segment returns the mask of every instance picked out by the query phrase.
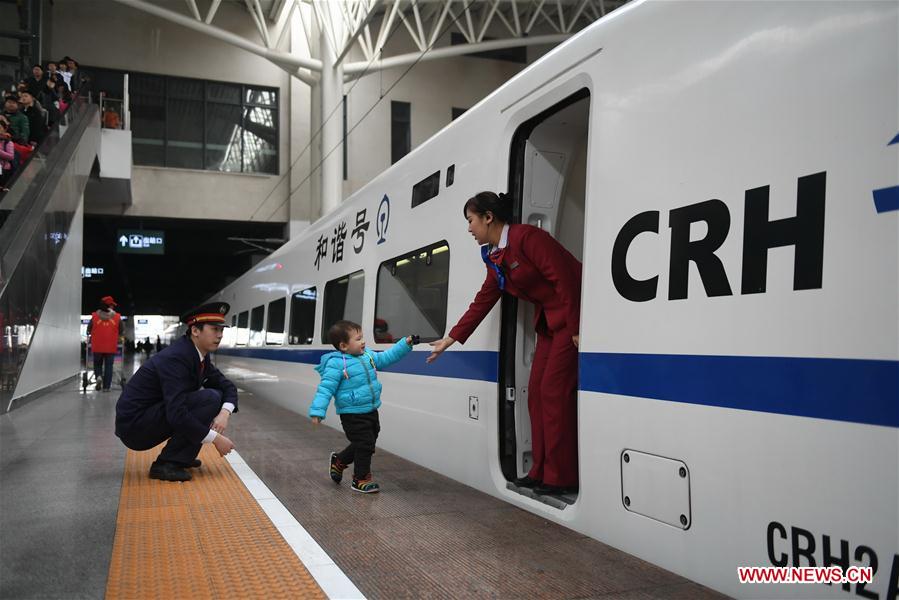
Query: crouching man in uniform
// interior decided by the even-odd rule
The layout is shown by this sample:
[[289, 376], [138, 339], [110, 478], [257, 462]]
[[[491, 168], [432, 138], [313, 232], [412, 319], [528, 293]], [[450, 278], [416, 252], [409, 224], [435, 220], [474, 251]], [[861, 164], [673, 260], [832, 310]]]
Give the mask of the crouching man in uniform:
[[231, 413], [237, 410], [237, 389], [212, 363], [208, 354], [217, 349], [222, 337], [229, 305], [225, 303], [209, 303], [201, 306], [183, 315], [182, 320], [189, 328], [183, 337], [145, 362], [128, 382], [116, 405], [116, 434], [128, 448], [138, 451], [150, 449], [164, 441], [169, 440], [149, 470], [150, 478], [172, 481], [187, 481], [192, 478], [187, 468], [200, 468], [201, 462], [197, 457], [203, 443], [212, 443], [222, 457], [234, 449], [234, 444], [224, 435]]

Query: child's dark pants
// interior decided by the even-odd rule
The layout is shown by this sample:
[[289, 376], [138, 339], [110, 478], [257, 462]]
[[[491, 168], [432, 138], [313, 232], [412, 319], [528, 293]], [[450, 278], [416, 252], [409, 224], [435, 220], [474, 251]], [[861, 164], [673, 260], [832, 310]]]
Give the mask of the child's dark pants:
[[342, 426], [346, 436], [350, 443], [347, 447], [338, 454], [337, 458], [345, 465], [354, 464], [354, 477], [358, 479], [365, 478], [371, 471], [371, 458], [375, 451], [375, 446], [380, 429], [378, 410], [369, 413], [359, 414], [344, 414], [340, 415]]

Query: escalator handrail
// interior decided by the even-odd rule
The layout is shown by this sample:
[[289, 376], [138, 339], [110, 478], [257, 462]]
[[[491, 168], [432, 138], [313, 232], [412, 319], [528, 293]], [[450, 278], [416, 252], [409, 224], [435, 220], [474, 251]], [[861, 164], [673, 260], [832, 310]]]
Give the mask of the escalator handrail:
[[1, 297], [49, 203], [55, 186], [67, 168], [87, 127], [96, 120], [99, 128], [99, 110], [97, 106], [83, 100], [74, 102], [67, 114], [71, 113], [76, 118], [70, 121], [67, 130], [46, 158], [46, 164], [38, 175], [29, 185], [18, 204], [9, 216], [0, 231], [0, 297]]

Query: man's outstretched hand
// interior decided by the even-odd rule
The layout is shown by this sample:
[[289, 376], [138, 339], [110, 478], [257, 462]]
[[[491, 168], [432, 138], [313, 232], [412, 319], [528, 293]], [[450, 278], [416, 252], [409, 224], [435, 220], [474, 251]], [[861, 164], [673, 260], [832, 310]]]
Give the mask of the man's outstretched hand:
[[223, 435], [219, 433], [212, 442], [218, 452], [222, 456], [227, 455], [230, 451], [234, 449], [234, 444], [230, 439]]

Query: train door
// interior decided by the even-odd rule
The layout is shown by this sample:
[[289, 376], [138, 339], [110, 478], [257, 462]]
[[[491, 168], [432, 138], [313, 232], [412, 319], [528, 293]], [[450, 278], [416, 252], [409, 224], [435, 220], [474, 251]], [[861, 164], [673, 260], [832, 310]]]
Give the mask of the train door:
[[[565, 246], [578, 260], [583, 260], [584, 219], [589, 111], [589, 92], [584, 89], [521, 125], [512, 140], [509, 189], [516, 206], [515, 221], [541, 227]], [[502, 367], [500, 425], [500, 445], [502, 470], [508, 480], [525, 475], [532, 465], [530, 421], [528, 411], [528, 382], [536, 344], [533, 304], [504, 296], [502, 311], [501, 363]]]

